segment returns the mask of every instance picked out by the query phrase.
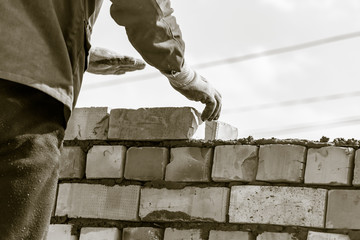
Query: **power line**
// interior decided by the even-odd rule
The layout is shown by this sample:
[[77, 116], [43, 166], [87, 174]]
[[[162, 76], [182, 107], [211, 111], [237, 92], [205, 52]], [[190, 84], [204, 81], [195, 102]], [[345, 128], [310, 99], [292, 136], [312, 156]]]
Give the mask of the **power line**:
[[[350, 39], [360, 37], [360, 31], [344, 34], [334, 36], [317, 40], [307, 42], [290, 46], [268, 50], [262, 52], [249, 54], [237, 57], [232, 57], [193, 65], [193, 69], [202, 69], [212, 67], [216, 67], [220, 65], [231, 64], [255, 59], [263, 57], [276, 55], [305, 49], [322, 45], [336, 42]], [[125, 79], [119, 78], [88, 85], [82, 90], [84, 91], [106, 87], [125, 83], [145, 80], [157, 78], [163, 76], [158, 72], [153, 72], [151, 73], [138, 75], [134, 76], [130, 76]]]
[[350, 117], [344, 118], [328, 121], [325, 121], [308, 123], [304, 124], [292, 125], [276, 129], [270, 130], [267, 129], [269, 128], [257, 129], [252, 129], [241, 131], [251, 135], [256, 135], [277, 136], [283, 134], [301, 132], [307, 132], [322, 129], [334, 128], [341, 127], [349, 125], [359, 125], [360, 123], [360, 116], [354, 116]]
[[276, 55], [284, 53], [296, 51], [305, 49], [322, 45], [331, 43], [350, 39], [360, 37], [360, 31], [356, 32], [338, 35], [322, 39], [307, 42], [295, 45], [268, 50], [262, 52], [249, 54], [237, 57], [230, 58], [203, 63], [195, 65], [193, 67], [198, 69], [212, 67], [217, 66], [223, 64], [230, 64], [239, 62], [246, 61], [262, 57]]
[[245, 112], [253, 111], [272, 108], [285, 107], [296, 105], [311, 104], [319, 102], [330, 101], [348, 98], [359, 97], [360, 95], [360, 91], [352, 91], [354, 92], [349, 92], [337, 94], [328, 95], [316, 97], [312, 97], [299, 99], [290, 100], [278, 102], [268, 103], [253, 105], [237, 107], [236, 108], [224, 109], [222, 110], [222, 114], [227, 114]]

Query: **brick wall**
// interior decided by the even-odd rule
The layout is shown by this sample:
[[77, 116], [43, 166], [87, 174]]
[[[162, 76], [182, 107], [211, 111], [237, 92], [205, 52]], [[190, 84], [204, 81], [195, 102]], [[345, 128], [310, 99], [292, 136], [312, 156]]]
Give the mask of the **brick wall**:
[[[119, 240], [261, 240], [346, 240], [360, 239], [360, 155], [359, 141], [338, 139], [332, 143], [301, 140], [255, 139], [237, 139], [237, 129], [224, 123], [214, 122], [200, 125], [198, 114], [193, 108], [165, 108], [130, 110], [126, 109], [115, 109], [109, 114], [106, 108], [76, 109], [70, 121], [66, 134], [60, 168], [60, 177], [57, 196], [48, 236], [48, 240], [94, 240], [98, 239]], [[205, 124], [205, 130], [199, 136], [207, 140], [193, 139]]]

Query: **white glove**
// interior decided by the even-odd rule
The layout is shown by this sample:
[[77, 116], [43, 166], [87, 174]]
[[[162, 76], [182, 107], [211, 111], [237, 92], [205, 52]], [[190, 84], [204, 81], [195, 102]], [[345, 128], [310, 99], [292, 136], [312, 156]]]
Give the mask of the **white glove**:
[[222, 99], [221, 95], [205, 78], [198, 74], [185, 64], [180, 72], [173, 74], [169, 74], [163, 73], [169, 80], [172, 87], [190, 100], [199, 101], [207, 105], [206, 106], [202, 113], [201, 118], [204, 121], [209, 120], [207, 121], [217, 120], [220, 115], [222, 104]]

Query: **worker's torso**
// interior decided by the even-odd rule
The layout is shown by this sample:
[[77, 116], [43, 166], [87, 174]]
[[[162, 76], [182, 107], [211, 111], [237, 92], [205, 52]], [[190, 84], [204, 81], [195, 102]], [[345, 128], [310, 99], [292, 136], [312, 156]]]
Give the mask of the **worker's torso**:
[[1, 78], [31, 86], [41, 90], [61, 101], [67, 106], [72, 107], [78, 95], [85, 66], [87, 51], [90, 46], [88, 41], [91, 33], [91, 29], [101, 4], [102, 0], [1, 0], [0, 5], [0, 77]]

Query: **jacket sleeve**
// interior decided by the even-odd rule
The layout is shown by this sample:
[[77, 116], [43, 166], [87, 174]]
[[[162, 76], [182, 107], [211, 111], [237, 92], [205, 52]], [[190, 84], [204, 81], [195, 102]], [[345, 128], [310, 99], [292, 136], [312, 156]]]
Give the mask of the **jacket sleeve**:
[[171, 15], [174, 12], [170, 5], [170, 0], [112, 0], [112, 5], [110, 9], [110, 14], [117, 24], [125, 27], [129, 40], [134, 47], [142, 56], [145, 61], [159, 70], [164, 73], [180, 72], [184, 63], [184, 44], [179, 26], [177, 25], [175, 17]]

